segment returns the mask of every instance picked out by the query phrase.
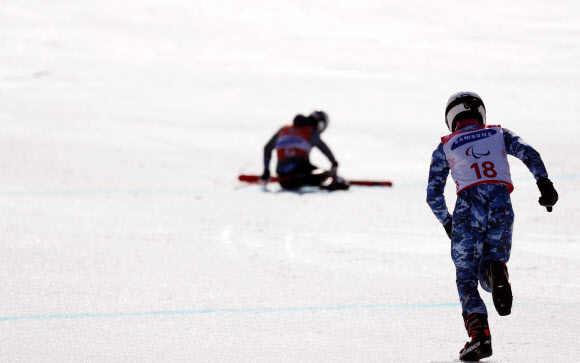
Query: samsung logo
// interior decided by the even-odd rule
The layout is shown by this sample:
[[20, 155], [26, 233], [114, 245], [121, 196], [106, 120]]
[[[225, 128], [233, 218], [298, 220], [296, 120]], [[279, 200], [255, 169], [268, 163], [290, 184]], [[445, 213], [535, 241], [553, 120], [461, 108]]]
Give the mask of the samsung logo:
[[455, 149], [466, 144], [486, 138], [495, 135], [497, 132], [497, 130], [490, 129], [481, 130], [463, 135], [456, 138], [451, 147], [451, 151]]

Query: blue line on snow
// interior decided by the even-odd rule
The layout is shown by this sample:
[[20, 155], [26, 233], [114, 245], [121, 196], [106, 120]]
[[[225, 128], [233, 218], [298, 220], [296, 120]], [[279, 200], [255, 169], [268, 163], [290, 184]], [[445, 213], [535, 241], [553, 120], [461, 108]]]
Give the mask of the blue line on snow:
[[[0, 322], [17, 321], [60, 320], [69, 319], [104, 318], [123, 318], [143, 316], [163, 316], [186, 315], [223, 314], [266, 313], [310, 312], [356, 310], [377, 310], [400, 309], [431, 309], [455, 307], [459, 307], [460, 303], [435, 303], [431, 304], [401, 304], [379, 305], [342, 305], [320, 306], [292, 307], [266, 308], [224, 309], [175, 310], [143, 312], [109, 313], [92, 313], [58, 314], [28, 315], [0, 317]], [[579, 307], [580, 303], [576, 302], [567, 303], [561, 302], [552, 302], [550, 303], [538, 302], [536, 303], [516, 303], [515, 306], [524, 307], [544, 306], [565, 307]]]
[[182, 315], [197, 315], [227, 313], [281, 313], [292, 312], [325, 311], [355, 310], [374, 309], [380, 309], [413, 308], [417, 309], [440, 308], [459, 306], [459, 303], [443, 303], [441, 304], [404, 304], [382, 305], [344, 305], [293, 307], [267, 308], [223, 309], [176, 310], [143, 312], [111, 313], [88, 313], [66, 314], [51, 314], [14, 316], [0, 317], [0, 322], [7, 321], [36, 320], [67, 319], [100, 318], [117, 318], [141, 316], [159, 316]]
[[[113, 195], [136, 195], [143, 196], [172, 195], [202, 195], [219, 194], [224, 192], [237, 193], [244, 191], [251, 192], [255, 192], [256, 188], [248, 188], [215, 187], [206, 189], [82, 189], [60, 190], [0, 190], [0, 195], [9, 196], [86, 196]], [[398, 184], [396, 182], [394, 187], [398, 189], [417, 188], [426, 188], [427, 183], [426, 182], [410, 182]], [[551, 180], [575, 180], [580, 179], [580, 174], [569, 174], [565, 175], [552, 176]], [[535, 180], [531, 177], [524, 180], [518, 180], [517, 183], [532, 182]]]

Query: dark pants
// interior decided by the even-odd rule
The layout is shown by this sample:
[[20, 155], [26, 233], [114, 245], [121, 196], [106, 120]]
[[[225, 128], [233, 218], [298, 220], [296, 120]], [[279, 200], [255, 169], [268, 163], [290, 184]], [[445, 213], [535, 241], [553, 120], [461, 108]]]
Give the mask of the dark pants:
[[299, 188], [303, 186], [320, 186], [324, 180], [331, 176], [330, 172], [319, 169], [308, 161], [305, 161], [300, 163], [288, 173], [278, 172], [279, 183], [282, 188], [291, 190]]

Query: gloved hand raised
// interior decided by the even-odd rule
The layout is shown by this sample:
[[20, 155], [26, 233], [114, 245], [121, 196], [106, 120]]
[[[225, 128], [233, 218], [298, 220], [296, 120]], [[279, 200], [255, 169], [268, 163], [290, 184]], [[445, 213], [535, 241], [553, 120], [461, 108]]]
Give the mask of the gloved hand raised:
[[548, 212], [551, 212], [553, 205], [555, 205], [558, 200], [558, 194], [553, 186], [553, 183], [547, 178], [542, 178], [537, 181], [537, 185], [540, 191], [541, 195], [539, 199], [539, 205], [546, 207]]

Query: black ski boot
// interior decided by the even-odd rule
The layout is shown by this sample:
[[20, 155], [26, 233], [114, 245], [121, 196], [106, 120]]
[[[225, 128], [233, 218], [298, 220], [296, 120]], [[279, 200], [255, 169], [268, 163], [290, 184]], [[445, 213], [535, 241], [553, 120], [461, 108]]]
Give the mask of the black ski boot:
[[324, 190], [332, 191], [341, 190], [348, 190], [350, 185], [350, 183], [342, 178], [343, 177], [335, 176], [331, 176], [323, 180], [319, 187]]
[[508, 280], [509, 276], [508, 275], [507, 267], [504, 262], [496, 260], [492, 262], [488, 270], [488, 276], [490, 285], [492, 292], [492, 296], [495, 308], [500, 316], [505, 316], [510, 314], [511, 312], [513, 298], [512, 293], [511, 286]]
[[463, 310], [463, 317], [468, 335], [471, 339], [471, 341], [466, 343], [464, 348], [460, 352], [459, 359], [463, 361], [479, 361], [480, 359], [488, 357], [492, 355], [491, 337], [487, 318], [487, 314], [477, 313], [468, 314]]

